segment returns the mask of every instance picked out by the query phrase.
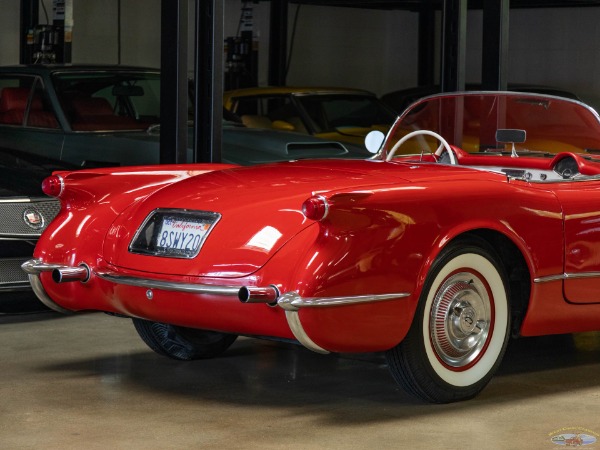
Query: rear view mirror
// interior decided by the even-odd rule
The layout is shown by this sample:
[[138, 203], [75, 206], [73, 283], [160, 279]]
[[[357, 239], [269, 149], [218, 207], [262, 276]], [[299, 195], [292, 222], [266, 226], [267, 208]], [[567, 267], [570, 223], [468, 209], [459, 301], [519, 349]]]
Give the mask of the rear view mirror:
[[511, 154], [512, 157], [518, 157], [518, 155], [515, 147], [515, 143], [524, 143], [526, 139], [526, 131], [519, 129], [498, 129], [496, 132], [496, 141], [504, 144], [508, 143], [512, 143]]
[[366, 135], [365, 140], [365, 145], [367, 149], [370, 153], [376, 154], [380, 149], [385, 139], [385, 136], [383, 132], [377, 130], [373, 130]]
[[504, 143], [524, 143], [526, 139], [526, 131], [519, 129], [498, 129], [496, 132], [496, 141]]
[[112, 91], [112, 96], [144, 96], [144, 90], [141, 86], [123, 85], [114, 85]]

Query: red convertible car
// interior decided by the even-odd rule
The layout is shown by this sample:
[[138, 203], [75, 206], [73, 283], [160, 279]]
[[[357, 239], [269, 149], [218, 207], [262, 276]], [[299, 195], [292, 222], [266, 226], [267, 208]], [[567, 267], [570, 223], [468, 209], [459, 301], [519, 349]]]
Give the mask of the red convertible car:
[[[160, 354], [182, 360], [213, 357], [225, 351], [239, 335], [298, 342], [317, 353], [385, 351], [390, 371], [403, 389], [426, 401], [442, 403], [472, 398], [485, 387], [501, 362], [510, 337], [600, 330], [600, 156], [600, 120], [595, 111], [578, 101], [534, 94], [477, 92], [437, 95], [418, 101], [399, 118], [374, 157], [368, 160], [305, 160], [246, 167], [223, 165], [157, 166], [58, 172], [44, 181], [44, 191], [60, 199], [62, 210], [41, 237], [32, 260], [23, 265], [40, 300], [58, 311], [102, 311], [132, 318], [136, 330], [149, 347]], [[405, 146], [421, 150], [407, 156]]]

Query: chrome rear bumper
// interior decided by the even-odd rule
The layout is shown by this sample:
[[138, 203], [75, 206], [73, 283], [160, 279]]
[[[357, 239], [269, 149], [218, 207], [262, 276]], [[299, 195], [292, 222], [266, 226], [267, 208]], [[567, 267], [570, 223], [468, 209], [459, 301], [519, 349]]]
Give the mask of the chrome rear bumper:
[[42, 272], [52, 272], [54, 281], [58, 283], [78, 281], [84, 283], [94, 276], [115, 284], [119, 284], [140, 287], [148, 289], [146, 295], [151, 297], [153, 289], [205, 295], [236, 297], [243, 303], [264, 303], [274, 306], [278, 306], [285, 310], [286, 318], [292, 332], [298, 341], [310, 350], [321, 353], [328, 353], [328, 351], [315, 344], [305, 332], [298, 316], [298, 311], [303, 308], [337, 307], [399, 299], [409, 297], [411, 293], [398, 293], [333, 297], [302, 297], [295, 292], [289, 292], [282, 294], [276, 286], [255, 287], [224, 285], [214, 285], [187, 283], [182, 283], [138, 277], [124, 276], [114, 272], [106, 271], [93, 272], [87, 265], [69, 266], [45, 263], [37, 259], [32, 259], [22, 264], [22, 269], [27, 273], [34, 292], [43, 303], [50, 308], [65, 313], [71, 313], [54, 302], [47, 294], [42, 285], [39, 276]]

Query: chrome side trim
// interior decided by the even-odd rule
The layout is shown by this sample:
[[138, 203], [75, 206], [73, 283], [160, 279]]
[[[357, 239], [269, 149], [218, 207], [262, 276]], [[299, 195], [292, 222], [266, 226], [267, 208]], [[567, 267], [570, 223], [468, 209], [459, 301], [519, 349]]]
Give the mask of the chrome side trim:
[[216, 285], [212, 285], [185, 283], [179, 283], [142, 278], [123, 276], [109, 272], [95, 272], [97, 276], [108, 281], [118, 284], [162, 290], [202, 294], [216, 295], [237, 297], [240, 287], [238, 286]]
[[583, 273], [572, 274], [566, 273], [535, 278], [533, 283], [541, 283], [571, 279], [597, 278], [600, 278], [600, 272], [587, 272]]
[[280, 297], [276, 303], [286, 311], [297, 311], [301, 308], [306, 307], [317, 307], [342, 306], [376, 302], [409, 297], [410, 293], [399, 293], [372, 295], [365, 295], [342, 297], [311, 297], [303, 298], [294, 292], [288, 292]]

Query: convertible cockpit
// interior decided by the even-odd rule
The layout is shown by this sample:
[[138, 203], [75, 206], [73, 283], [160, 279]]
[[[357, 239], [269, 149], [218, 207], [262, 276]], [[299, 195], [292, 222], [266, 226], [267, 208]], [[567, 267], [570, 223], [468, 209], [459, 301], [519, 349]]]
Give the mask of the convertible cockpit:
[[388, 161], [411, 154], [419, 155], [419, 160], [466, 166], [503, 173], [512, 178], [542, 182], [551, 182], [586, 179], [600, 175], [600, 155], [595, 154], [600, 147], [600, 119], [595, 110], [577, 101], [566, 101], [562, 98], [523, 93], [474, 92], [470, 93], [456, 93], [427, 97], [411, 105], [401, 116], [391, 129], [381, 149], [382, 158]]

